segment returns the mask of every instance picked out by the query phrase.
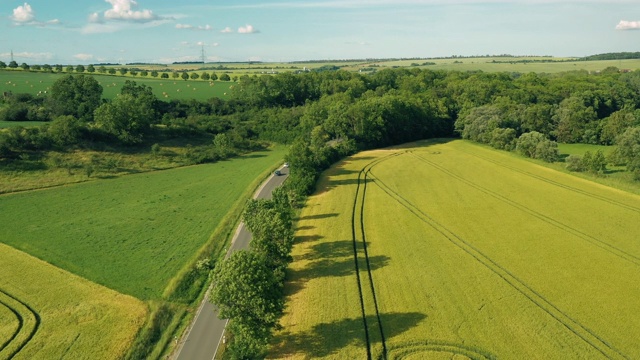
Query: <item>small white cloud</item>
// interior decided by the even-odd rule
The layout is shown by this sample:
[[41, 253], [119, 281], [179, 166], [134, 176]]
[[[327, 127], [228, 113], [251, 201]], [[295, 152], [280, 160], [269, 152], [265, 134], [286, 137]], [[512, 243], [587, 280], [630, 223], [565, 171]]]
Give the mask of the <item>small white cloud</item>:
[[204, 46], [206, 45], [205, 42], [200, 41], [195, 44], [198, 46]]
[[640, 21], [629, 21], [621, 20], [616, 27], [616, 30], [640, 30]]
[[200, 26], [196, 26], [188, 24], [181, 24], [177, 23], [175, 27], [177, 29], [186, 29], [197, 30], [208, 31], [212, 30], [212, 27], [209, 25]]
[[134, 0], [104, 0], [112, 5], [112, 8], [104, 12], [104, 18], [108, 20], [116, 20], [140, 22], [146, 22], [158, 19], [159, 17], [150, 10], [146, 9], [140, 10], [136, 10], [137, 6], [137, 2]]
[[[31, 61], [46, 61], [50, 60], [54, 57], [52, 53], [42, 53], [22, 52], [13, 53], [13, 56], [19, 58], [28, 59]], [[10, 53], [0, 53], [0, 57], [4, 57], [5, 58], [10, 56]]]
[[32, 8], [29, 4], [25, 2], [24, 5], [16, 7], [13, 11], [13, 16], [10, 18], [17, 23], [21, 23], [22, 24], [31, 22], [35, 20], [35, 14]]
[[215, 43], [211, 44], [211, 46], [215, 47], [219, 46], [219, 43]]
[[89, 23], [103, 23], [103, 21], [100, 16], [99, 13], [96, 12], [89, 15], [88, 20]]
[[248, 34], [256, 33], [260, 32], [251, 25], [247, 24], [246, 26], [238, 28], [238, 33], [243, 34]]
[[225, 28], [221, 30], [221, 33], [231, 33], [234, 31], [229, 27], [225, 27]]
[[82, 53], [78, 54], [73, 55], [74, 58], [83, 61], [87, 61], [92, 59], [95, 57], [91, 54], [87, 54]]
[[51, 19], [53, 20], [49, 20], [45, 23], [47, 24], [52, 25], [57, 25], [61, 24], [61, 21], [58, 19]]

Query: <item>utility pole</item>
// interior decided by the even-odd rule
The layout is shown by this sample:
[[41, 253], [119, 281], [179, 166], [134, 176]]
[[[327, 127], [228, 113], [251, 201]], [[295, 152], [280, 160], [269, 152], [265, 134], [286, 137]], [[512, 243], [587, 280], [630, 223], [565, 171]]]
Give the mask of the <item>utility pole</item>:
[[201, 59], [203, 64], [207, 63], [206, 62], [205, 52], [204, 49], [204, 45], [202, 45], [201, 52]]
[[11, 56], [10, 54], [11, 58], [11, 62], [15, 61], [14, 60], [14, 57], [13, 50], [11, 50]]

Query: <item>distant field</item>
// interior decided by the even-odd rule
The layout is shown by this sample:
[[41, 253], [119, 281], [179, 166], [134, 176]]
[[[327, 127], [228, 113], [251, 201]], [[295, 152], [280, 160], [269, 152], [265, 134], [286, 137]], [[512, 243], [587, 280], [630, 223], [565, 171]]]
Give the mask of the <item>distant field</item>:
[[[150, 86], [157, 97], [162, 100], [181, 99], [191, 99], [206, 100], [214, 97], [225, 98], [230, 92], [230, 87], [236, 83], [217, 81], [213, 82], [198, 80], [166, 79], [157, 79], [150, 77], [143, 78], [139, 76], [89, 75], [96, 78], [103, 88], [103, 98], [112, 99], [117, 95], [125, 81], [130, 80], [134, 81], [138, 84], [142, 84]], [[7, 71], [0, 71], [0, 92], [29, 93], [35, 95], [48, 93], [53, 83], [58, 79], [69, 74], [60, 74], [37, 72]]]
[[282, 322], [284, 329], [274, 340], [271, 357], [367, 358], [367, 350], [375, 360], [386, 351], [389, 358], [470, 358], [611, 359], [636, 358], [640, 353], [640, 319], [635, 315], [640, 304], [640, 289], [635, 285], [640, 277], [640, 197], [546, 168], [505, 153], [458, 140], [439, 144], [426, 142], [404, 148], [364, 152], [340, 162], [327, 171], [300, 216], [287, 291], [287, 312]]
[[147, 308], [141, 301], [90, 282], [0, 243], [0, 320], [0, 359], [119, 359], [123, 357], [146, 318]]
[[230, 160], [216, 163], [126, 176], [35, 191], [1, 195], [0, 200], [4, 226], [0, 227], [0, 241], [33, 255], [61, 268], [118, 291], [145, 300], [160, 298], [167, 284], [207, 241], [212, 232], [224, 216], [257, 177], [282, 160], [285, 150], [282, 146], [269, 151], [258, 152]]

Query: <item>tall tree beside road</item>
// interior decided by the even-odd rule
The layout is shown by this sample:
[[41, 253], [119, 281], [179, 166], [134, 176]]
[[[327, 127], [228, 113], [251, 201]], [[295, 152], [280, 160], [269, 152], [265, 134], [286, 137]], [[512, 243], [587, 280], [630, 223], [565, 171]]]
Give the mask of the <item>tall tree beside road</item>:
[[282, 281], [274, 274], [264, 253], [242, 250], [233, 253], [230, 257], [217, 266], [214, 272], [213, 281], [215, 285], [211, 294], [211, 301], [219, 306], [221, 317], [230, 319], [230, 329], [233, 335], [228, 347], [233, 359], [251, 359], [262, 358], [265, 353], [271, 331], [278, 324], [278, 320], [282, 313], [284, 304]]

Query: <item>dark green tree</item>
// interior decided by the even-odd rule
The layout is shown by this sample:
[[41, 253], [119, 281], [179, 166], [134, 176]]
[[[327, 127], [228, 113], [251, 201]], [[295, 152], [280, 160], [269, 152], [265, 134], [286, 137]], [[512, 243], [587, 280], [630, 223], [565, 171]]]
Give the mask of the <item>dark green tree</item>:
[[51, 94], [49, 98], [49, 105], [54, 116], [71, 115], [85, 122], [93, 120], [93, 112], [97, 109], [101, 102], [103, 88], [93, 76], [79, 75], [67, 75], [57, 80], [51, 87]]

